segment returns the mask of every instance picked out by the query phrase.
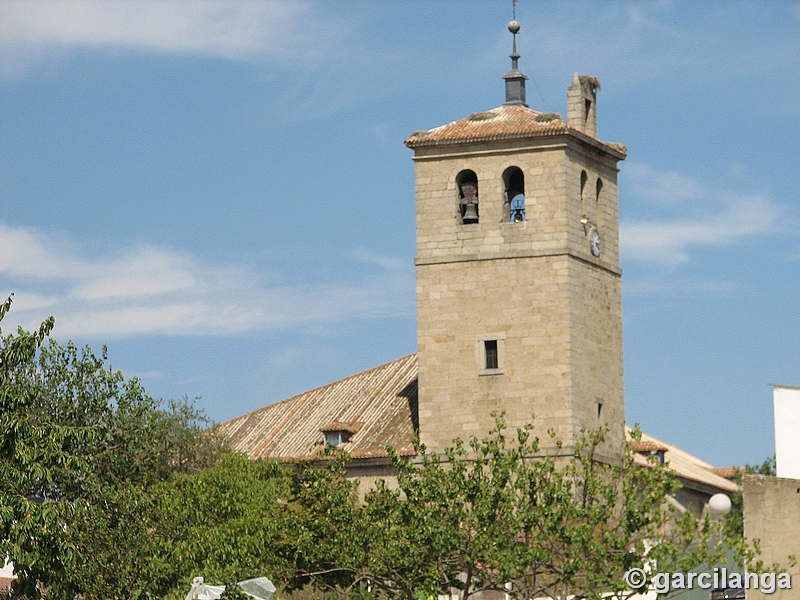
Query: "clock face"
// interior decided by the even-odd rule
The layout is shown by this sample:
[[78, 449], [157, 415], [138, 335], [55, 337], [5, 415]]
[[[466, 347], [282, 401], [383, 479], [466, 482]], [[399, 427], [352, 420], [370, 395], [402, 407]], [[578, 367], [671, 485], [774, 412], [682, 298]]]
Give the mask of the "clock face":
[[593, 227], [590, 231], [589, 236], [590, 249], [593, 256], [598, 257], [600, 256], [601, 243], [600, 236], [596, 228]]

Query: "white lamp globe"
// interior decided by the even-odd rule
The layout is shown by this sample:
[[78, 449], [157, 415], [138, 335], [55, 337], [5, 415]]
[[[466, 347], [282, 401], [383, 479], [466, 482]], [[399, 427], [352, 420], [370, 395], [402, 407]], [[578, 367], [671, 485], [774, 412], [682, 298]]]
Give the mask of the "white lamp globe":
[[730, 498], [725, 493], [718, 493], [711, 496], [707, 504], [709, 516], [713, 519], [724, 518], [730, 511], [732, 506]]

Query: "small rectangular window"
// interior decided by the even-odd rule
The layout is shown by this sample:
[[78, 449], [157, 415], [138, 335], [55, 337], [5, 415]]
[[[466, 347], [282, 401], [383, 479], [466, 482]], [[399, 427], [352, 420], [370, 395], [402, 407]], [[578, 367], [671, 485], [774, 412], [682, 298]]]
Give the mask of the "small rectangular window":
[[324, 432], [324, 441], [325, 445], [338, 446], [342, 444], [341, 437], [341, 432], [337, 431], [331, 431], [329, 432]]
[[476, 340], [475, 353], [477, 372], [477, 376], [496, 376], [505, 374], [504, 355], [504, 343], [506, 336], [506, 332], [489, 332], [478, 335]]
[[344, 431], [325, 431], [324, 434], [324, 445], [340, 446], [348, 442], [351, 436], [350, 432]]
[[498, 354], [498, 345], [497, 340], [484, 340], [485, 350], [485, 369], [496, 369], [499, 367]]

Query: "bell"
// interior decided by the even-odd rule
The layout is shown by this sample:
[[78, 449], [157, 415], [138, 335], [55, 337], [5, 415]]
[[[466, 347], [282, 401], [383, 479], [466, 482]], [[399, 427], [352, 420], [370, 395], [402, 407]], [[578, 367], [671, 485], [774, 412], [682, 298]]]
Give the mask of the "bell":
[[468, 224], [477, 223], [478, 219], [477, 204], [473, 203], [466, 203], [465, 206], [465, 210], [462, 221], [464, 224]]

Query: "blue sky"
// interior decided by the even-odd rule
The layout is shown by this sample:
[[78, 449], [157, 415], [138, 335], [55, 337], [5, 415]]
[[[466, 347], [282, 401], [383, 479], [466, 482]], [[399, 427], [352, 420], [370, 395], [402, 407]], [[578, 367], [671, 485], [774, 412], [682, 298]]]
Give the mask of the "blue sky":
[[[511, 2], [28, 2], [0, 3], [0, 294], [16, 293], [8, 323], [32, 327], [48, 315], [56, 316], [55, 339], [109, 348], [110, 360], [129, 376], [138, 375], [153, 396], [194, 398], [215, 420], [223, 420], [416, 350], [414, 304], [414, 206], [412, 153], [402, 144], [406, 136], [503, 103], [503, 75], [509, 68]], [[774, 452], [770, 383], [800, 385], [800, 5], [796, 2], [522, 2], [516, 8], [522, 27], [518, 40], [531, 108], [565, 114], [566, 88], [574, 72], [599, 76], [598, 136], [629, 146], [619, 177], [624, 303], [627, 420], [720, 466], [759, 462]]]

